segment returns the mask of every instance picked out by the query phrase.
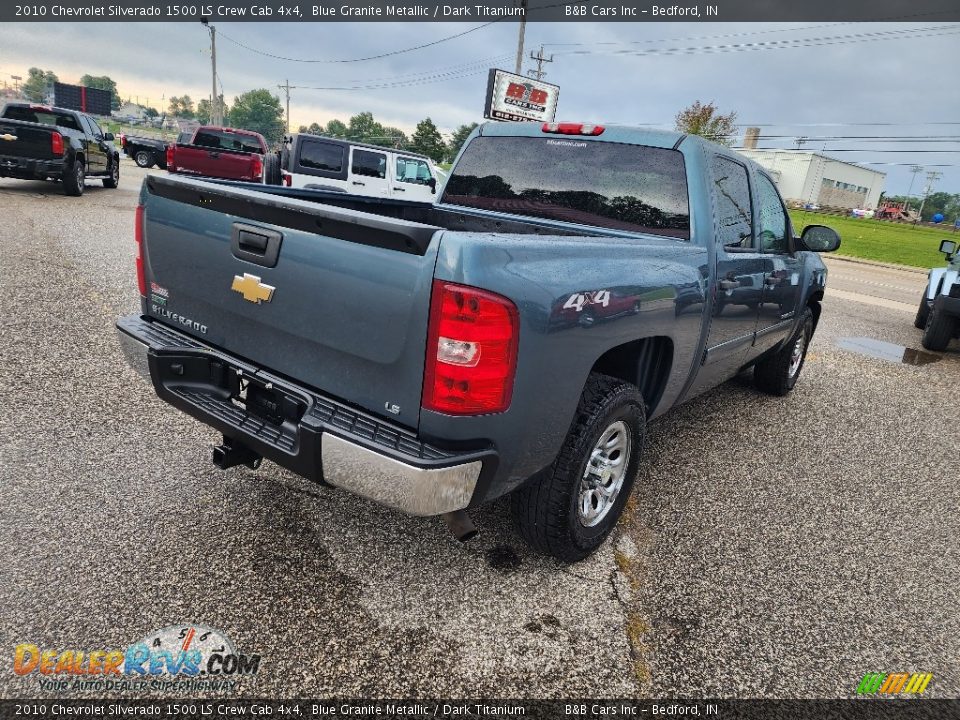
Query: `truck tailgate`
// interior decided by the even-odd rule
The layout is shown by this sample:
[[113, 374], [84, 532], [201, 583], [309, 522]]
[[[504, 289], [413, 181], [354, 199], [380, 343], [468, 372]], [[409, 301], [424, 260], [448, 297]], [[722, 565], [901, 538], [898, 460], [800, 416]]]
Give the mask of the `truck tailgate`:
[[0, 118], [0, 155], [29, 158], [39, 160], [46, 160], [55, 159], [51, 142], [51, 131], [57, 131], [55, 127], [34, 123], [30, 123]]
[[254, 160], [259, 160], [259, 156], [250, 153], [238, 152], [192, 145], [178, 145], [174, 149], [174, 166], [168, 169], [175, 172], [227, 179], [248, 181], [256, 179], [260, 176], [254, 177]]
[[140, 196], [144, 209], [144, 252], [148, 314], [264, 368], [411, 427], [418, 426], [431, 286], [439, 239], [436, 227], [184, 178], [152, 176], [146, 180]]

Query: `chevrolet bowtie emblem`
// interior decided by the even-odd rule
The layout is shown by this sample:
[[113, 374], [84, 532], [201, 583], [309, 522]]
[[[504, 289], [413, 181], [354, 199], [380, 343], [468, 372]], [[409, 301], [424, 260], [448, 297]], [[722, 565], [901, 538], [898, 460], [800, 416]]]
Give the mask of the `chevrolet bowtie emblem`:
[[0, 139], [1, 139], [5, 141], [13, 141], [17, 140], [17, 136], [9, 133], [5, 133], [1, 135], [0, 134]]
[[241, 276], [235, 275], [230, 289], [241, 294], [245, 300], [258, 304], [262, 302], [270, 302], [276, 287], [268, 285], [262, 283], [260, 277], [245, 273]]

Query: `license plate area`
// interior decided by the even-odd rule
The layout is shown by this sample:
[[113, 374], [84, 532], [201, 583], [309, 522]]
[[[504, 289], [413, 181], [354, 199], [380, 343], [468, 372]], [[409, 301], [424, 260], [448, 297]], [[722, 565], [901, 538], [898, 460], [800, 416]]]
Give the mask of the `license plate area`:
[[248, 377], [240, 376], [237, 391], [232, 395], [231, 400], [234, 405], [241, 407], [251, 414], [274, 425], [280, 426], [286, 422], [297, 424], [304, 413], [306, 406], [301, 400], [282, 391], [269, 382], [265, 382], [255, 377]]

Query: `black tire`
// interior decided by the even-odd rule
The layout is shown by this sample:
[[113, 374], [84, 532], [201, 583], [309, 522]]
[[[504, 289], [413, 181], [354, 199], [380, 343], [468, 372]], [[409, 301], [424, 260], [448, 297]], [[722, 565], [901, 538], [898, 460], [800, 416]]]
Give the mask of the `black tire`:
[[268, 185], [281, 185], [282, 181], [280, 163], [280, 157], [275, 153], [268, 153], [264, 159], [264, 183]]
[[945, 351], [955, 331], [956, 319], [937, 308], [937, 303], [933, 303], [930, 309], [921, 342], [925, 349], [935, 351]]
[[85, 185], [85, 170], [83, 161], [78, 159], [74, 163], [70, 170], [66, 172], [63, 178], [63, 184], [66, 196], [80, 196], [83, 194]]
[[[617, 522], [631, 492], [644, 446], [646, 423], [645, 404], [639, 391], [634, 385], [594, 372], [589, 378], [579, 403], [574, 420], [558, 456], [554, 463], [512, 494], [512, 513], [519, 533], [535, 550], [567, 562], [575, 562], [586, 557], [602, 544]], [[603, 507], [609, 506], [593, 525], [584, 519], [581, 507], [585, 494], [594, 511], [592, 491], [585, 487], [588, 464], [597, 452], [598, 443], [605, 434], [616, 428], [618, 433], [626, 438], [626, 450], [620, 457], [625, 469], [617, 492]], [[596, 483], [616, 482], [592, 473], [591, 477]], [[610, 459], [615, 461], [615, 450]]]
[[152, 168], [156, 163], [156, 159], [154, 153], [150, 151], [141, 149], [141, 150], [136, 151], [133, 158], [136, 164], [140, 167], [146, 169]]
[[929, 305], [926, 299], [927, 290], [925, 289], [923, 296], [921, 298], [920, 303], [914, 322], [915, 327], [922, 330], [926, 328], [928, 315], [929, 315]]
[[[813, 334], [813, 314], [810, 308], [805, 308], [798, 330], [780, 350], [757, 363], [754, 368], [754, 384], [760, 391], [779, 396], [785, 396], [793, 389], [800, 375], [804, 364], [808, 346]], [[795, 364], [795, 351], [799, 351], [799, 363]]]
[[111, 166], [111, 174], [109, 178], [104, 178], [102, 181], [104, 188], [116, 189], [119, 184], [120, 173], [119, 162], [119, 157], [114, 157]]

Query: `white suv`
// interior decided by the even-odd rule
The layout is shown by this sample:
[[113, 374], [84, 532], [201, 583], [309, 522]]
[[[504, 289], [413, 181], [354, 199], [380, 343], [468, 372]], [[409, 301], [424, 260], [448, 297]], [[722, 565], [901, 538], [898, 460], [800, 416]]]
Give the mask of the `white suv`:
[[924, 330], [922, 345], [929, 350], [941, 351], [945, 350], [951, 339], [960, 336], [960, 253], [957, 242], [952, 240], [943, 240], [939, 251], [945, 254], [948, 264], [946, 268], [935, 268], [930, 271], [926, 288], [915, 319], [915, 327]]
[[436, 169], [430, 158], [419, 154], [332, 138], [298, 133], [285, 138], [281, 153], [281, 184], [291, 187], [343, 192], [372, 197], [385, 197], [432, 203], [436, 196], [437, 178]]

